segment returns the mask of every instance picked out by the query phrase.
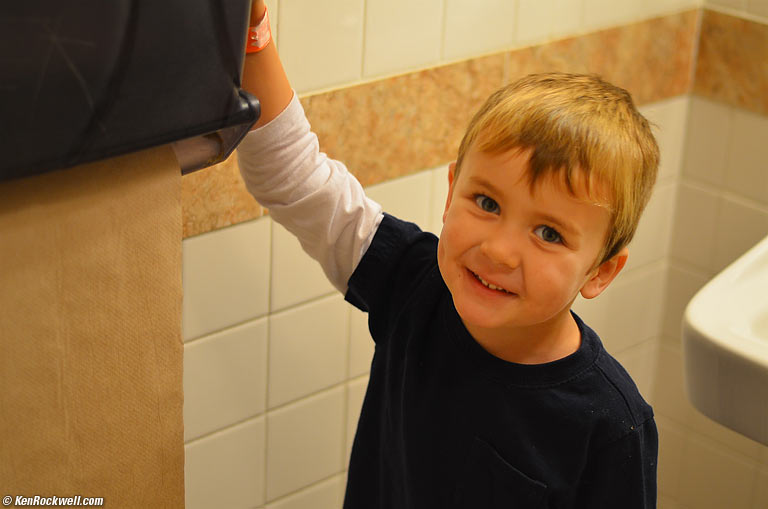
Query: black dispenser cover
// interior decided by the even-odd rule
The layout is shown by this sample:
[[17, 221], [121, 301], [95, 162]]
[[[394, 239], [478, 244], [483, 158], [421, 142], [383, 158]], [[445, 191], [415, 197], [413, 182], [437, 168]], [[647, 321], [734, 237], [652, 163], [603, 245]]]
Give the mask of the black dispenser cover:
[[239, 89], [251, 0], [25, 0], [0, 2], [0, 180], [31, 175], [188, 138], [222, 134], [223, 146], [219, 160], [229, 154], [259, 116], [258, 100]]

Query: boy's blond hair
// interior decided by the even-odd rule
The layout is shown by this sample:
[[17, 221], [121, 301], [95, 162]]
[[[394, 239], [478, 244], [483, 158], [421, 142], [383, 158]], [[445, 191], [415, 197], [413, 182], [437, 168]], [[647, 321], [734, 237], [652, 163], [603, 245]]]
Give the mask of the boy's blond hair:
[[614, 256], [632, 239], [642, 212], [649, 199], [656, 177], [659, 160], [659, 150], [647, 120], [638, 112], [629, 93], [594, 76], [559, 73], [529, 75], [495, 92], [473, 117], [460, 145], [456, 167], [457, 176], [463, 160], [471, 146], [482, 152], [502, 152], [512, 149], [530, 149], [529, 177], [531, 189], [543, 175], [561, 177], [570, 193], [575, 196], [574, 182], [577, 174], [583, 178], [588, 197], [603, 202], [607, 200], [611, 216], [605, 244], [597, 260], [596, 266]]

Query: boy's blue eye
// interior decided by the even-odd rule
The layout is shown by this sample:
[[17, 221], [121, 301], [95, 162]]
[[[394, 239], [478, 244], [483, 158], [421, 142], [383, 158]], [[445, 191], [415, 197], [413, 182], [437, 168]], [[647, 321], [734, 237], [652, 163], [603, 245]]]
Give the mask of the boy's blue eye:
[[563, 240], [560, 234], [554, 229], [546, 225], [542, 225], [537, 227], [534, 231], [535, 234], [543, 240], [548, 243], [562, 243]]
[[484, 212], [493, 213], [495, 214], [499, 212], [499, 207], [495, 200], [487, 196], [481, 194], [475, 195], [475, 202]]

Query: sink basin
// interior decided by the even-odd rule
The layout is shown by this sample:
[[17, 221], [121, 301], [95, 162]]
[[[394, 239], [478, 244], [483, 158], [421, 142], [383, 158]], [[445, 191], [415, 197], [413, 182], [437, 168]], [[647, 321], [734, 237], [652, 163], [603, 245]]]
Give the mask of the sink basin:
[[725, 426], [763, 444], [768, 445], [768, 237], [766, 237], [711, 280], [695, 295], [686, 308], [683, 323], [683, 347], [686, 387], [690, 401], [703, 414]]

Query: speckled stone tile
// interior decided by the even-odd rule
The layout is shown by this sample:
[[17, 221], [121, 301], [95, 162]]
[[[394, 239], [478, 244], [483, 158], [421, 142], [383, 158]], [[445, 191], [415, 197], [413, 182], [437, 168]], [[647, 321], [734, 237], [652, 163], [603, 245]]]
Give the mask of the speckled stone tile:
[[221, 228], [259, 217], [264, 213], [263, 209], [247, 191], [240, 175], [235, 154], [225, 161], [217, 165], [182, 176], [182, 207], [183, 237], [185, 238]]
[[703, 14], [693, 93], [757, 113], [768, 115], [768, 25], [763, 24], [717, 12], [705, 10]]

